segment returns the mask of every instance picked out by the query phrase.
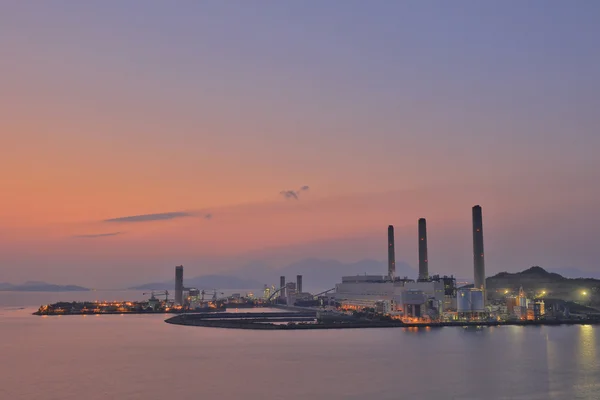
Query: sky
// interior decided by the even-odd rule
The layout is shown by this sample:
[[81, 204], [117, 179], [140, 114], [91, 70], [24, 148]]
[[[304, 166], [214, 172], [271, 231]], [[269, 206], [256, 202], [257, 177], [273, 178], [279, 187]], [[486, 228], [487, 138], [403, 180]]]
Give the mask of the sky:
[[261, 259], [279, 267], [302, 258], [319, 257], [352, 262], [363, 259], [385, 260], [387, 224], [396, 225], [397, 259], [417, 266], [417, 219], [428, 218], [430, 270], [441, 273], [472, 277], [471, 206], [483, 206], [487, 272], [516, 271], [532, 265], [599, 271], [600, 203], [600, 51], [600, 3], [593, 1], [369, 1], [180, 1], [26, 2], [11, 0], [2, 3], [0, 18], [0, 280], [16, 283], [31, 279], [107, 288], [171, 277], [174, 265], [184, 264], [189, 274], [229, 273]]

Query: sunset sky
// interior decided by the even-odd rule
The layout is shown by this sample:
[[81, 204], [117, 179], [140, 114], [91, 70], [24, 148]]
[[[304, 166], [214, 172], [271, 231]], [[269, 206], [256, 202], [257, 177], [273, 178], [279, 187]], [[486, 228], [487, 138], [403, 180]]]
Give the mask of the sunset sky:
[[600, 2], [588, 1], [455, 1], [177, 1], [27, 2], [14, 0], [0, 5], [0, 283], [36, 280], [101, 287], [117, 287], [171, 278], [173, 265], [185, 264], [187, 274], [229, 273], [254, 260], [281, 266], [306, 257], [332, 258], [347, 262], [370, 258], [385, 261], [387, 224], [396, 225], [397, 259], [417, 266], [417, 218], [428, 218], [430, 271], [472, 277], [471, 206], [483, 206], [487, 272], [514, 271], [533, 265], [600, 271]]

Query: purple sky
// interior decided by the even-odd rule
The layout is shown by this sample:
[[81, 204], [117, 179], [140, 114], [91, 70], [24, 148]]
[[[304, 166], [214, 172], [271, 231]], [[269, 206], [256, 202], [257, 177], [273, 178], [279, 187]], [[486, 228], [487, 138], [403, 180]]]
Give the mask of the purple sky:
[[471, 276], [470, 206], [483, 205], [488, 271], [515, 270], [534, 264], [552, 268], [570, 266], [593, 272], [598, 269], [600, 227], [600, 157], [600, 51], [600, 3], [592, 1], [505, 1], [501, 2], [385, 1], [178, 1], [30, 2], [8, 1], [0, 14], [0, 128], [3, 151], [0, 160], [0, 282], [32, 279], [105, 286], [148, 281], [171, 275], [172, 265], [184, 263], [190, 274], [227, 272], [251, 260], [277, 258], [277, 264], [314, 256], [353, 261], [365, 258], [386, 259], [386, 225], [398, 226], [398, 258], [416, 265], [416, 220], [426, 216], [430, 227], [430, 261], [435, 272]]

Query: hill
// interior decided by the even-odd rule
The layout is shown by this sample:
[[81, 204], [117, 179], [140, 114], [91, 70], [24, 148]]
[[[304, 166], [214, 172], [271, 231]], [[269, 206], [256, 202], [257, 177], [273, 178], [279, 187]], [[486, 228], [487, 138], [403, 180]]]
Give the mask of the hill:
[[[187, 279], [184, 277], [184, 286], [189, 287], [203, 289], [260, 289], [263, 285], [255, 280], [238, 278], [236, 277], [220, 275], [205, 275]], [[132, 290], [174, 290], [174, 280], [170, 281], [150, 283], [128, 288]]]
[[0, 291], [15, 291], [50, 292], [60, 292], [83, 291], [89, 291], [90, 289], [84, 287], [73, 285], [63, 285], [51, 284], [44, 282], [33, 281], [29, 281], [25, 283], [20, 285], [15, 285], [8, 283], [0, 283]]
[[[362, 274], [383, 275], [387, 273], [387, 263], [368, 259], [350, 263], [345, 263], [338, 260], [330, 259], [306, 258], [282, 267], [269, 266], [266, 262], [254, 261], [244, 265], [229, 275], [203, 275], [188, 279], [184, 276], [184, 286], [200, 288], [233, 289], [250, 289], [255, 290], [262, 289], [264, 284], [273, 285], [278, 285], [280, 276], [285, 276], [288, 282], [295, 281], [297, 275], [303, 275], [304, 290], [314, 293], [332, 288], [341, 281], [342, 276]], [[174, 290], [174, 279], [169, 281], [150, 283], [132, 287], [131, 290]], [[402, 277], [407, 276], [415, 278], [417, 272], [404, 262], [396, 262], [396, 275]]]
[[[335, 284], [341, 282], [341, 277], [360, 274], [377, 275], [387, 275], [387, 262], [368, 259], [347, 263], [333, 259], [305, 258], [282, 267], [272, 267], [256, 261], [246, 265], [235, 272], [236, 276], [255, 279], [268, 284], [279, 284], [279, 276], [285, 276], [288, 281], [296, 281], [296, 275], [303, 275], [304, 291], [316, 292], [333, 288]], [[396, 265], [396, 276], [416, 278], [417, 272], [406, 263], [397, 260]]]
[[600, 280], [588, 278], [567, 278], [557, 273], [549, 272], [538, 266], [534, 266], [521, 272], [515, 273], [502, 272], [486, 279], [486, 284], [488, 291], [488, 296], [492, 297], [497, 296], [502, 296], [506, 290], [515, 293], [522, 287], [531, 297], [545, 297], [596, 305], [600, 305]]

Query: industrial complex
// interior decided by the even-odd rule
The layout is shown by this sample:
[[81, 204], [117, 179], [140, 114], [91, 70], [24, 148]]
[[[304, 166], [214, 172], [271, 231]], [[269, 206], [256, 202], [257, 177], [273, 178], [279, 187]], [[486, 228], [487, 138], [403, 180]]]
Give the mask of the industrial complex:
[[[169, 321], [173, 323], [207, 326], [242, 327], [264, 330], [269, 323], [280, 330], [282, 322], [307, 324], [326, 323], [339, 327], [414, 326], [424, 325], [491, 324], [534, 322], [539, 323], [573, 320], [565, 303], [554, 303], [548, 308], [543, 298], [546, 292], [542, 291], [529, 298], [522, 287], [516, 292], [515, 287], [503, 289], [501, 294], [497, 287], [487, 294], [486, 282], [482, 208], [478, 204], [472, 208], [473, 263], [473, 284], [459, 287], [454, 276], [442, 276], [430, 273], [428, 256], [427, 223], [426, 218], [420, 218], [417, 225], [418, 275], [415, 279], [396, 276], [394, 227], [390, 224], [387, 229], [387, 274], [342, 276], [334, 288], [315, 294], [303, 290], [303, 275], [296, 275], [294, 280], [288, 281], [281, 275], [278, 287], [265, 285], [261, 297], [256, 297], [251, 293], [244, 294], [236, 293], [226, 297], [216, 289], [198, 289], [184, 286], [184, 267], [175, 266], [174, 298], [169, 298], [169, 291], [151, 291], [149, 300], [134, 302], [107, 302], [61, 303], [43, 306], [34, 314], [41, 315], [151, 313], [165, 313], [186, 314]], [[304, 314], [289, 315], [284, 313], [267, 316], [268, 312], [251, 315], [218, 312], [253, 307], [273, 307]], [[586, 320], [594, 319], [600, 321], [593, 308]], [[535, 273], [542, 269], [530, 269]]]
[[[357, 275], [341, 277], [341, 282], [329, 291], [313, 295], [302, 291], [302, 277], [298, 275], [296, 283], [285, 281], [285, 277], [280, 277], [280, 290], [271, 289], [273, 293], [278, 292], [277, 303], [292, 306], [311, 305], [309, 300], [318, 301], [322, 307], [338, 313], [377, 316], [412, 324], [422, 324], [458, 321], [470, 322], [524, 320], [541, 320], [547, 313], [543, 299], [528, 299], [522, 287], [517, 295], [507, 290], [501, 299], [494, 293], [495, 301], [487, 301], [482, 207], [477, 205], [472, 208], [473, 264], [473, 284], [458, 287], [454, 276], [442, 276], [430, 273], [429, 268], [427, 236], [427, 222], [425, 218], [419, 218], [417, 231], [418, 249], [418, 275], [417, 280], [396, 276], [394, 227], [390, 225], [387, 230], [388, 268], [386, 275]], [[560, 310], [553, 310], [553, 317]], [[264, 298], [272, 299], [272, 295]]]
[[474, 274], [475, 286], [467, 288], [457, 288], [454, 276], [431, 275], [429, 271], [427, 240], [427, 222], [425, 218], [418, 219], [418, 277], [416, 281], [405, 277], [397, 277], [395, 272], [395, 253], [394, 228], [391, 224], [388, 228], [388, 275], [342, 276], [342, 282], [336, 285], [332, 298], [341, 310], [355, 310], [372, 309], [390, 317], [412, 322], [462, 318], [475, 319], [484, 317], [485, 309], [485, 284], [482, 219], [481, 206], [474, 206], [473, 212]]

